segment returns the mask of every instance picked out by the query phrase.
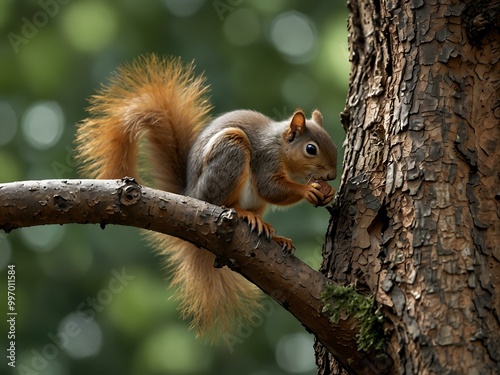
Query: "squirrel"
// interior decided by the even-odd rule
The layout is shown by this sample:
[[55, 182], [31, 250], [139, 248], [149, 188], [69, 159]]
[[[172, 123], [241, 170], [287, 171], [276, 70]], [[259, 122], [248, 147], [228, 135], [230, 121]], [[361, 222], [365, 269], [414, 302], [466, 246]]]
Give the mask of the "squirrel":
[[[306, 119], [303, 111], [297, 110], [291, 118], [277, 122], [257, 112], [249, 110], [236, 110], [212, 119], [209, 114], [212, 108], [208, 98], [208, 89], [204, 76], [194, 74], [194, 63], [184, 64], [180, 58], [161, 58], [153, 54], [139, 57], [132, 64], [121, 66], [108, 83], [90, 99], [89, 116], [78, 125], [76, 139], [76, 157], [82, 164], [81, 168], [86, 177], [111, 179], [130, 176], [140, 180], [138, 156], [139, 146], [146, 143], [152, 177], [155, 188], [200, 199], [210, 203], [235, 209], [239, 218], [247, 221], [252, 230], [281, 245], [285, 251], [294, 251], [291, 239], [275, 235], [274, 227], [262, 220], [261, 216], [268, 204], [282, 206], [291, 205], [304, 199], [315, 206], [329, 204], [335, 192], [325, 181], [336, 178], [336, 146], [322, 126], [322, 114], [317, 110], [313, 110], [311, 119]], [[250, 319], [260, 308], [260, 292], [257, 287], [226, 267], [214, 268], [215, 255], [177, 238], [151, 232], [150, 237], [161, 254], [166, 254], [173, 274], [172, 285], [177, 287], [182, 318], [190, 318], [198, 334], [216, 342], [219, 337], [228, 338], [238, 324]], [[147, 142], [142, 142], [142, 134]]]

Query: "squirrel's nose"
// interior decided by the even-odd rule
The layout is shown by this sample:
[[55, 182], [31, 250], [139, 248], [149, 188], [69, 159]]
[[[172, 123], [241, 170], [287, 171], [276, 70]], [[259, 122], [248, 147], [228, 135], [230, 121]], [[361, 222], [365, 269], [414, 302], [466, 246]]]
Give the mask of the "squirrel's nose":
[[336, 172], [332, 172], [334, 173], [330, 173], [328, 174], [326, 179], [329, 180], [327, 181], [334, 180], [336, 177]]

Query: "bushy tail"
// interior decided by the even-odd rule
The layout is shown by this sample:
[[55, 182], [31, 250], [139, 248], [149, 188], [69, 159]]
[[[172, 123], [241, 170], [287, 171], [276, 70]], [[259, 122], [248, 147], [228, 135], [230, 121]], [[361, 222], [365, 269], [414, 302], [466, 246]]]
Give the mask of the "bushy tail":
[[148, 139], [147, 156], [152, 165], [147, 169], [152, 175], [155, 186], [160, 189], [181, 194], [186, 186], [186, 167], [189, 150], [197, 135], [208, 120], [208, 116], [211, 106], [207, 96], [208, 88], [203, 77], [194, 75], [193, 64], [185, 66], [180, 59], [161, 59], [154, 55], [148, 55], [137, 59], [133, 64], [121, 67], [115, 75], [91, 100], [91, 105], [88, 110], [91, 116], [81, 123], [77, 131], [77, 158], [83, 162], [83, 171], [86, 176], [94, 178], [120, 178], [127, 176], [138, 178], [138, 153], [141, 135]]
[[177, 288], [177, 296], [180, 301], [180, 310], [183, 318], [192, 320], [191, 327], [197, 330], [197, 335], [213, 343], [223, 340], [227, 343], [239, 342], [239, 328], [246, 332], [250, 322], [261, 309], [260, 299], [262, 294], [259, 289], [241, 276], [227, 268], [214, 268], [215, 257], [213, 253], [176, 238], [155, 233], [150, 238], [163, 255], [167, 253], [173, 276], [171, 285]]
[[[151, 55], [140, 58], [130, 65], [120, 68], [117, 73], [101, 91], [91, 99], [90, 117], [81, 123], [77, 131], [77, 158], [82, 164], [83, 173], [90, 178], [119, 178], [130, 176], [140, 180], [138, 162], [142, 135], [147, 140], [146, 155], [154, 186], [166, 191], [182, 194], [186, 186], [186, 169], [189, 150], [197, 135], [207, 122], [211, 106], [207, 97], [208, 88], [203, 77], [194, 75], [192, 64], [185, 67], [179, 59], [162, 59]], [[160, 253], [168, 256], [168, 262], [173, 275], [172, 285], [176, 287], [183, 318], [192, 318], [193, 326], [202, 335], [213, 341], [220, 337], [229, 340], [238, 324], [244, 324], [259, 307], [259, 290], [239, 275], [226, 268], [218, 269], [213, 267], [215, 256], [206, 250], [200, 249], [179, 239], [156, 233], [148, 233]]]

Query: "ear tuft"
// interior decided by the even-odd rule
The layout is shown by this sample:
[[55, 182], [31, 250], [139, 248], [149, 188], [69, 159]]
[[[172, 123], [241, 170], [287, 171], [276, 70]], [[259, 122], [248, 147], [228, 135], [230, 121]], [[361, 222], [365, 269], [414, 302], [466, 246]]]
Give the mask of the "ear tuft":
[[288, 139], [290, 142], [292, 141], [297, 137], [304, 133], [306, 129], [306, 119], [304, 114], [302, 110], [297, 110], [292, 117], [288, 133]]
[[315, 109], [312, 114], [312, 118], [314, 122], [321, 126], [323, 125], [323, 118], [321, 112], [317, 109]]

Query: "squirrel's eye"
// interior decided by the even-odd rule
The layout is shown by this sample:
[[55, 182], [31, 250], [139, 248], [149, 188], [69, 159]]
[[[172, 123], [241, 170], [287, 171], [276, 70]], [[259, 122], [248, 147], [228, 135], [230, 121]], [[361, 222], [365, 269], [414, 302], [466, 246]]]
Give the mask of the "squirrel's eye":
[[317, 154], [317, 149], [315, 145], [311, 144], [307, 144], [305, 149], [308, 154], [314, 156]]

